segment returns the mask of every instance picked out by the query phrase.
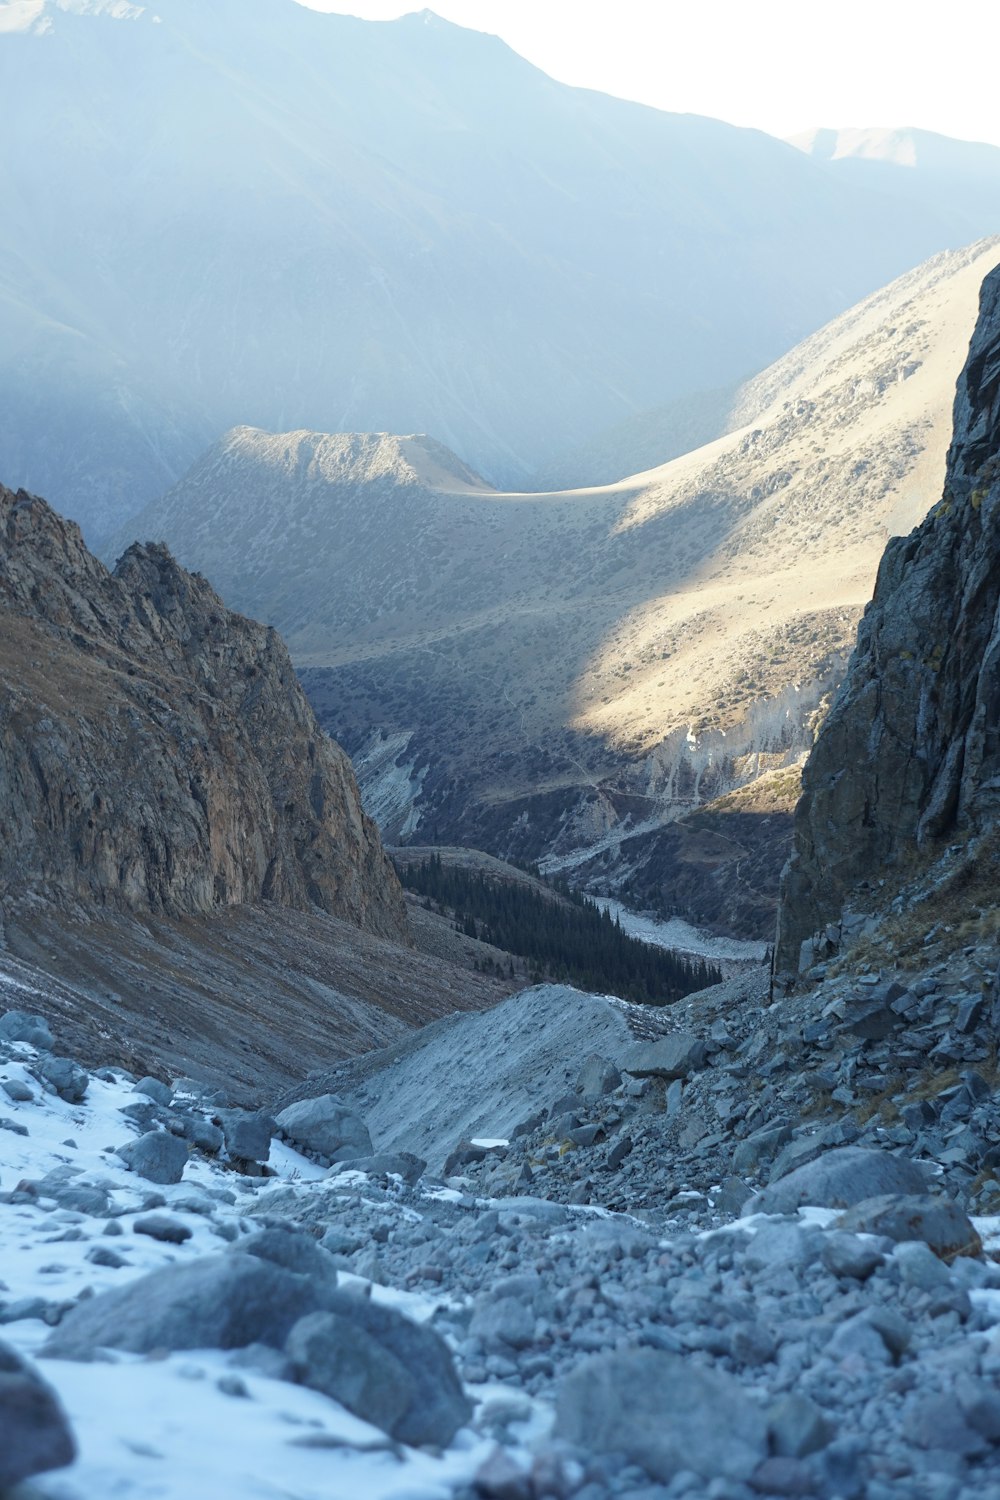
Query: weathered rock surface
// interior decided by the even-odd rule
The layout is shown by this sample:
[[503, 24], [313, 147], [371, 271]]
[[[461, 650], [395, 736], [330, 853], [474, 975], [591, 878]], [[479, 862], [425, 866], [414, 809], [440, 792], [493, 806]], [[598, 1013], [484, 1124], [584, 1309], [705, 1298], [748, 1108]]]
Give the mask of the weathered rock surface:
[[303, 910], [318, 907], [387, 936], [403, 937], [406, 923], [401, 893], [374, 826], [363, 814], [349, 760], [319, 729], [276, 632], [228, 611], [204, 579], [181, 570], [163, 546], [132, 547], [111, 574], [87, 550], [77, 529], [32, 495], [0, 490], [0, 900], [34, 891], [57, 900], [143, 912], [193, 913], [264, 899]]
[[700, 1370], [681, 1357], [655, 1350], [631, 1350], [600, 1356], [579, 1366], [564, 1382], [557, 1397], [556, 1435], [597, 1452], [621, 1452], [665, 1484], [683, 1469], [705, 1478], [748, 1479], [767, 1453], [767, 1420], [736, 1382], [719, 1372]]
[[0, 1491], [6, 1492], [8, 1488], [33, 1475], [70, 1464], [76, 1455], [76, 1445], [65, 1414], [54, 1392], [29, 1363], [6, 1344], [0, 1344]]
[[208, 1256], [189, 1263], [171, 1265], [76, 1305], [46, 1344], [44, 1353], [58, 1358], [89, 1359], [99, 1347], [146, 1354], [156, 1349], [237, 1348], [257, 1341], [279, 1349], [296, 1321], [323, 1305], [324, 1286], [311, 1278], [284, 1268], [258, 1255], [236, 1253]]
[[289, 1106], [276, 1116], [276, 1125], [286, 1136], [301, 1147], [331, 1162], [371, 1156], [373, 1151], [372, 1140], [363, 1119], [330, 1093], [314, 1098], [302, 1100]]
[[838, 924], [850, 897], [868, 882], [898, 879], [906, 853], [920, 846], [929, 852], [956, 830], [977, 835], [996, 823], [1000, 806], [1000, 273], [993, 271], [983, 283], [979, 319], [956, 396], [953, 439], [942, 500], [910, 536], [891, 540], [883, 557], [873, 599], [863, 619], [845, 681], [807, 762], [795, 823], [794, 850], [783, 880], [775, 960], [778, 971], [798, 972], [805, 940], [830, 924]]
[[441, 1336], [391, 1309], [340, 1293], [331, 1300], [331, 1310], [306, 1316], [292, 1328], [285, 1347], [300, 1380], [343, 1403], [348, 1409], [406, 1443], [446, 1445], [472, 1414], [472, 1407], [463, 1392], [452, 1358]]
[[921, 1194], [926, 1186], [926, 1176], [917, 1164], [886, 1152], [855, 1147], [844, 1147], [828, 1151], [816, 1159], [794, 1170], [777, 1182], [770, 1185], [747, 1203], [744, 1213], [789, 1213], [804, 1205], [834, 1208], [848, 1208], [865, 1200], [887, 1194]]

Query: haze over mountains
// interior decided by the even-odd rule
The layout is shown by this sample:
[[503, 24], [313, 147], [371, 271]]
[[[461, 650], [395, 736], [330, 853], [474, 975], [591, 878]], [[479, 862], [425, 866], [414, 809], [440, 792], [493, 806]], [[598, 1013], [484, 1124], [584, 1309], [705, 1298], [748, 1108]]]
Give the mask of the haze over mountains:
[[388, 24], [311, 12], [287, 0], [166, 0], [153, 6], [49, 1], [11, 11], [0, 44], [7, 149], [0, 164], [0, 475], [43, 494], [98, 538], [178, 477], [207, 445], [235, 423], [278, 429], [428, 431], [497, 484], [518, 484], [600, 431], [664, 403], [742, 380], [849, 305], [933, 252], [1000, 229], [1000, 201], [985, 197], [975, 214], [853, 182], [769, 136], [693, 116], [671, 115], [555, 83], [496, 40], [419, 13]]
[[980, 281], [1000, 258], [1000, 240], [933, 259], [844, 315], [744, 387], [730, 411], [737, 430], [707, 447], [614, 485], [552, 494], [497, 493], [431, 438], [235, 430], [208, 452], [179, 485], [118, 533], [108, 555], [138, 536], [164, 539], [186, 565], [201, 569], [234, 605], [270, 620], [285, 634], [321, 719], [352, 751], [389, 837], [466, 843], [582, 869], [590, 858], [639, 884], [665, 822], [774, 768], [793, 764], [812, 739], [811, 718], [845, 660], [887, 536], [918, 523], [941, 484], [955, 381], [972, 329]]

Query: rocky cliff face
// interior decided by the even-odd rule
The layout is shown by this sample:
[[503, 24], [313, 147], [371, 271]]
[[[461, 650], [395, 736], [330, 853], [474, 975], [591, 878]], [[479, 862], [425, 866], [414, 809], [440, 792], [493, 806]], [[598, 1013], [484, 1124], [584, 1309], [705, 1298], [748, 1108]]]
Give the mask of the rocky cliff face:
[[798, 970], [804, 941], [822, 927], [840, 923], [846, 906], [865, 907], [864, 888], [884, 879], [890, 887], [954, 833], [982, 834], [1000, 815], [1000, 271], [993, 271], [983, 283], [979, 319], [957, 391], [953, 439], [942, 500], [910, 537], [892, 540], [883, 556], [873, 600], [863, 619], [845, 683], [807, 764], [796, 819], [794, 853], [784, 875], [776, 955], [778, 969]]
[[162, 546], [132, 547], [112, 575], [88, 552], [77, 529], [33, 496], [0, 488], [0, 903], [36, 894], [64, 903], [183, 915], [261, 899], [304, 910], [317, 907], [385, 936], [404, 937], [407, 925], [401, 893], [373, 823], [362, 813], [349, 760], [319, 729], [276, 631], [228, 611], [204, 579], [184, 572]]

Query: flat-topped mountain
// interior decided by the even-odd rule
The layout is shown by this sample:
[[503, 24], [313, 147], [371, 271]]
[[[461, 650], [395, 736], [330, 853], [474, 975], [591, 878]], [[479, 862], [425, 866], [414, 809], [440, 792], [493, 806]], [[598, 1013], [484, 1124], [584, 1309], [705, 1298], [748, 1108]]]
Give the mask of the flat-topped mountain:
[[887, 534], [910, 530], [940, 489], [953, 387], [971, 330], [979, 282], [1000, 256], [995, 240], [935, 259], [838, 319], [745, 387], [732, 411], [738, 430], [699, 451], [611, 486], [542, 495], [495, 492], [429, 439], [233, 430], [182, 481], [115, 538], [114, 551], [138, 536], [161, 539], [237, 603], [283, 631], [322, 719], [354, 753], [369, 795], [391, 837], [462, 841], [509, 855], [580, 863], [592, 856], [640, 885], [652, 852], [644, 834], [770, 769], [793, 764], [811, 742], [810, 720], [846, 660]]
[[0, 86], [7, 117], [0, 180], [0, 473], [53, 501], [98, 539], [180, 476], [219, 433], [241, 422], [273, 430], [431, 432], [495, 483], [520, 486], [545, 462], [572, 451], [594, 432], [678, 397], [744, 379], [853, 302], [934, 252], [1000, 229], [1000, 206], [985, 200], [976, 222], [847, 182], [781, 141], [704, 118], [668, 114], [554, 82], [497, 40], [422, 13], [383, 23], [314, 12], [286, 0], [161, 0], [155, 5], [45, 2], [15, 6], [0, 34]]

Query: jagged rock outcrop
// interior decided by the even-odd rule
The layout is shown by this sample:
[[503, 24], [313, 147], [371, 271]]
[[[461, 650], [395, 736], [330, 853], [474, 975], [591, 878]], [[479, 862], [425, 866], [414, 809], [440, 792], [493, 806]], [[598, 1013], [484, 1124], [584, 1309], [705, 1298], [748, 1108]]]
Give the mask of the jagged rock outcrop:
[[35, 893], [65, 904], [184, 914], [263, 899], [304, 910], [317, 907], [385, 936], [404, 938], [406, 921], [401, 892], [374, 825], [362, 812], [349, 759], [319, 728], [276, 631], [228, 611], [206, 581], [181, 569], [163, 546], [134, 546], [112, 574], [85, 548], [79, 531], [34, 496], [0, 488], [0, 902]]
[[837, 923], [857, 888], [883, 879], [896, 884], [916, 851], [928, 856], [955, 830], [977, 834], [996, 822], [1000, 808], [1000, 271], [993, 271], [983, 283], [979, 319], [956, 395], [953, 438], [942, 501], [909, 537], [891, 541], [881, 562], [874, 597], [863, 619], [845, 682], [806, 766], [796, 818], [794, 852], [784, 875], [776, 952], [778, 970], [798, 970], [803, 940], [829, 923]]

